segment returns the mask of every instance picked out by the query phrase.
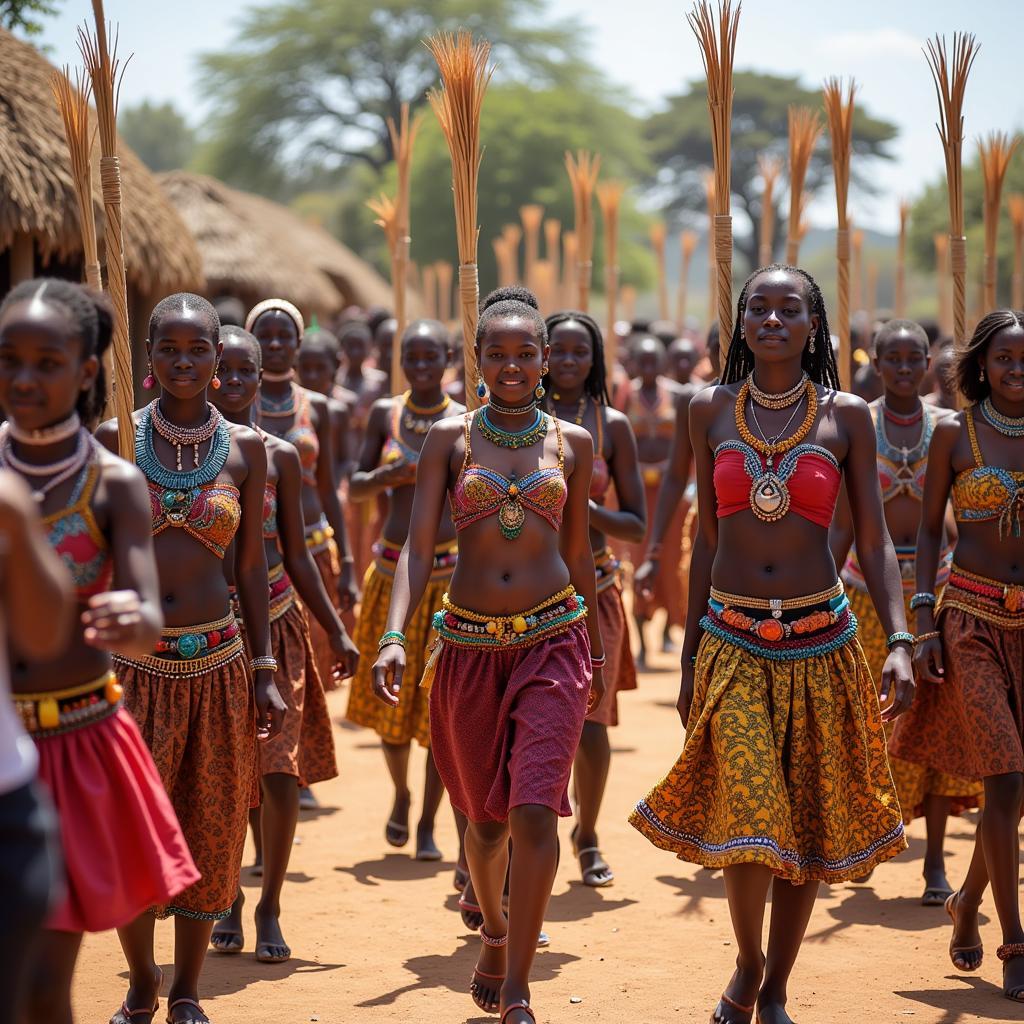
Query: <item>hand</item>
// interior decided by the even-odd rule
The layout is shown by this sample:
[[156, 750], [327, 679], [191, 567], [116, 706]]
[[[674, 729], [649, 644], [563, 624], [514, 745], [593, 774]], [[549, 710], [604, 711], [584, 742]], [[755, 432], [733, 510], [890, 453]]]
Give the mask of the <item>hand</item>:
[[687, 726], [695, 690], [695, 667], [691, 662], [689, 654], [684, 651], [681, 663], [681, 676], [679, 696], [677, 702], [677, 709], [684, 731]]
[[904, 644], [896, 644], [890, 652], [883, 667], [880, 700], [883, 705], [889, 702], [883, 709], [881, 717], [883, 722], [891, 722], [909, 709], [913, 701], [915, 688], [912, 666], [909, 652]]
[[655, 585], [660, 566], [658, 561], [646, 558], [634, 574], [634, 590], [643, 600], [648, 601], [653, 599]]
[[380, 484], [392, 488], [411, 485], [415, 483], [417, 469], [416, 464], [402, 459], [396, 461], [377, 468], [374, 472], [375, 481]]
[[144, 625], [142, 615], [142, 602], [135, 590], [122, 590], [98, 594], [90, 598], [87, 609], [82, 612], [81, 619], [84, 628], [84, 640], [90, 646], [106, 650], [115, 650], [124, 646], [129, 646], [137, 639]]
[[337, 584], [337, 591], [339, 599], [340, 610], [344, 612], [351, 611], [355, 606], [359, 597], [358, 590], [354, 581], [354, 563], [350, 560], [343, 560]]
[[944, 680], [944, 658], [941, 637], [935, 637], [915, 645], [913, 657], [913, 666], [915, 674], [918, 680], [933, 684], [941, 684]]
[[374, 695], [391, 707], [397, 707], [406, 665], [406, 651], [400, 644], [388, 644], [381, 650], [372, 670]]
[[359, 658], [359, 651], [344, 628], [340, 632], [330, 637], [330, 646], [337, 659], [334, 668], [334, 680], [339, 681], [354, 675]]
[[265, 741], [273, 738], [281, 732], [284, 715], [287, 709], [273, 679], [273, 673], [266, 669], [262, 669], [255, 672], [254, 693], [257, 710], [256, 723], [258, 740]]
[[606, 694], [606, 686], [603, 673], [603, 666], [592, 668], [592, 680], [588, 697], [587, 712], [588, 716], [594, 713], [601, 705]]

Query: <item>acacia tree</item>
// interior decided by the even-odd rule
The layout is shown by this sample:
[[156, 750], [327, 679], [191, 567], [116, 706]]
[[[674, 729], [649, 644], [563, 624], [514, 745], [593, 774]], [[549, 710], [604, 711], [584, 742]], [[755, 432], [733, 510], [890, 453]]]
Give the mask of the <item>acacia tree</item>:
[[35, 36], [41, 34], [43, 27], [38, 18], [53, 16], [57, 10], [57, 4], [52, 0], [0, 0], [0, 27], [13, 31], [21, 30], [26, 36]]
[[[798, 78], [739, 71], [734, 77], [733, 117], [731, 143], [731, 170], [733, 202], [749, 219], [752, 228], [748, 234], [734, 233], [735, 247], [746, 259], [752, 269], [757, 266], [762, 190], [758, 169], [758, 156], [766, 152], [786, 157], [788, 144], [787, 110], [791, 103], [821, 109], [821, 91], [802, 87]], [[704, 78], [690, 82], [686, 92], [668, 98], [665, 107], [648, 118], [644, 129], [655, 171], [648, 184], [667, 213], [679, 221], [694, 220], [693, 214], [706, 210], [702, 176], [711, 167], [711, 140]], [[885, 146], [898, 134], [895, 125], [868, 115], [860, 105], [855, 109], [851, 182], [854, 188], [873, 193], [869, 171], [871, 159], [892, 159]], [[808, 169], [804, 193], [811, 195], [832, 182], [828, 135], [822, 134]], [[788, 183], [776, 188], [776, 224], [782, 224], [778, 209], [788, 203]], [[776, 231], [776, 249], [781, 248], [784, 231]]]
[[189, 165], [195, 149], [195, 133], [172, 103], [155, 104], [146, 100], [135, 106], [123, 108], [119, 113], [118, 126], [122, 136], [150, 170], [157, 172], [183, 168]]
[[364, 162], [379, 173], [393, 158], [385, 119], [399, 117], [403, 100], [415, 110], [426, 103], [426, 90], [438, 81], [437, 67], [422, 40], [440, 29], [466, 28], [490, 41], [502, 81], [528, 80], [536, 87], [597, 84], [598, 74], [579, 56], [580, 27], [573, 21], [545, 22], [546, 0], [433, 0], [428, 5], [414, 0], [288, 0], [248, 11], [230, 50], [206, 56], [202, 61], [204, 87], [216, 104], [211, 140], [203, 155], [204, 168], [235, 184], [270, 193], [285, 193], [290, 172], [313, 163], [335, 167]]

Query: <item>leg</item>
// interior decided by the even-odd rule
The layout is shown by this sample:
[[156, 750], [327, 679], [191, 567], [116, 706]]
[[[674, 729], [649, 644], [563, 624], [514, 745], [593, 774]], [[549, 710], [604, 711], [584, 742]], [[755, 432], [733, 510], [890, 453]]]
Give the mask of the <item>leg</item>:
[[765, 967], [765, 959], [762, 949], [762, 934], [766, 900], [772, 875], [768, 868], [758, 864], [741, 864], [725, 868], [723, 872], [731, 919], [738, 949], [736, 969], [712, 1017], [713, 1022], [747, 1024], [751, 1019]]
[[[174, 951], [175, 975], [168, 994], [168, 1016], [172, 1023], [182, 1020], [206, 1018], [195, 1006], [199, 999], [199, 981], [213, 925], [212, 921], [190, 919], [175, 915], [175, 947]], [[173, 1010], [169, 1008], [176, 1000], [188, 1000], [193, 1005], [183, 1005]]]
[[596, 887], [607, 885], [614, 879], [614, 875], [599, 851], [596, 826], [608, 776], [611, 754], [607, 727], [601, 723], [587, 721], [584, 725], [574, 764], [574, 785], [577, 804], [577, 823], [573, 836], [584, 884]]
[[382, 742], [382, 748], [386, 764], [395, 789], [395, 801], [386, 826], [385, 837], [389, 845], [400, 848], [408, 842], [409, 834], [408, 824], [411, 798], [408, 786], [408, 771], [411, 743], [397, 744]]
[[457, 862], [454, 874], [454, 886], [457, 892], [463, 893], [469, 880], [468, 864], [465, 851], [465, 836], [468, 823], [466, 816], [459, 811], [452, 807], [458, 839], [459, 849]]
[[249, 821], [252, 831], [255, 853], [253, 869], [253, 873], [258, 876], [262, 875], [263, 855], [263, 849], [261, 825], [261, 807], [250, 808], [249, 817]]
[[[34, 958], [30, 972], [26, 1019], [34, 1024], [72, 1024], [71, 989], [73, 974], [83, 934], [46, 930], [36, 946]], [[150, 1002], [141, 1006], [153, 1006]]]
[[[492, 938], [499, 939], [507, 935], [508, 928], [501, 897], [508, 860], [508, 825], [504, 822], [469, 822], [466, 834], [466, 850], [473, 886], [481, 909], [483, 921], [482, 928]], [[493, 1012], [498, 1008], [502, 981], [505, 975], [505, 949], [484, 944], [471, 985], [471, 993], [475, 1003], [486, 1012]]]
[[981, 825], [979, 821], [971, 862], [964, 882], [959, 891], [945, 901], [945, 907], [953, 922], [953, 931], [949, 946], [951, 961], [957, 969], [966, 972], [977, 970], [981, 965], [983, 958], [983, 947], [979, 929], [978, 916], [980, 905], [989, 880], [985, 859]]
[[283, 937], [280, 927], [280, 897], [290, 857], [298, 815], [298, 787], [296, 777], [282, 773], [270, 773], [262, 776], [263, 803], [262, 808], [262, 827], [264, 863], [261, 898], [254, 912], [257, 936], [255, 956], [261, 962], [282, 962], [290, 958], [291, 952]]
[[[636, 657], [636, 666], [641, 670], [646, 670], [647, 666], [647, 653], [645, 633], [645, 627], [647, 619], [638, 614], [634, 613], [634, 617], [637, 629], [639, 650]], [[634, 603], [636, 600], [636, 596], [634, 591]]]
[[[512, 851], [510, 877], [510, 905], [515, 908], [509, 918], [508, 975], [501, 994], [502, 1007], [521, 1001], [530, 1002], [529, 977], [555, 876], [558, 858], [556, 813], [544, 805], [528, 804], [511, 808], [509, 819], [512, 839]], [[523, 1011], [514, 1011], [508, 1018], [509, 1024], [530, 1024], [530, 1016]]]
[[127, 925], [118, 929], [118, 937], [129, 968], [129, 988], [123, 1004], [133, 1010], [156, 1006], [162, 975], [155, 959], [154, 944], [155, 916], [147, 911]]
[[924, 813], [926, 825], [927, 844], [924, 862], [925, 895], [921, 902], [927, 905], [941, 905], [952, 891], [947, 878], [944, 865], [944, 842], [946, 826], [950, 808], [950, 798], [927, 793], [924, 800]]
[[436, 815], [445, 791], [431, 752], [428, 748], [426, 755], [423, 807], [417, 827], [416, 850], [416, 859], [426, 861], [440, 860], [442, 855], [434, 840], [434, 827]]
[[814, 880], [797, 886], [780, 878], [775, 878], [772, 891], [772, 907], [764, 981], [758, 997], [758, 1011], [760, 1024], [794, 1024], [785, 1010], [788, 981], [799, 952], [819, 888], [819, 883]]

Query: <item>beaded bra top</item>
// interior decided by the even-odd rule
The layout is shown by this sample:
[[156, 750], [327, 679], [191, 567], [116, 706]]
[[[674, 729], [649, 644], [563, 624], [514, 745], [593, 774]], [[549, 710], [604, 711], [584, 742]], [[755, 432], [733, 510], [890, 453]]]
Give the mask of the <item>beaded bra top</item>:
[[400, 461], [412, 464], [418, 464], [421, 453], [404, 442], [401, 437], [401, 419], [404, 403], [400, 400], [396, 400], [393, 405], [390, 428], [390, 435], [383, 448], [381, 456], [381, 464], [385, 465]]
[[902, 493], [922, 502], [926, 471], [928, 450], [933, 433], [935, 415], [927, 403], [923, 403], [922, 436], [912, 449], [904, 449], [889, 442], [884, 429], [884, 409], [879, 405], [870, 407], [875, 425], [876, 441], [876, 463], [883, 501], [887, 503]]
[[263, 540], [276, 540], [278, 536], [277, 511], [277, 484], [267, 483], [264, 490], [263, 511]]
[[270, 429], [272, 420], [264, 420], [263, 428], [290, 443], [297, 449], [300, 461], [302, 483], [312, 487], [317, 487], [317, 467], [319, 460], [320, 447], [319, 438], [312, 421], [310, 400], [308, 391], [293, 383], [292, 385], [295, 408], [293, 426], [281, 434]]
[[[789, 510], [817, 525], [828, 528], [832, 521], [841, 483], [841, 472], [835, 456], [825, 448], [811, 444], [799, 444], [780, 457], [774, 472], [787, 486], [791, 500]], [[751, 483], [762, 475], [767, 464], [766, 460], [748, 444], [739, 440], [728, 440], [718, 445], [714, 453], [713, 480], [717, 503], [717, 517], [725, 518], [750, 507]]]
[[471, 435], [474, 414], [468, 412], [464, 418], [465, 452], [463, 464], [450, 496], [453, 523], [458, 531], [480, 520], [499, 513], [503, 505], [511, 499], [543, 518], [556, 532], [561, 526], [563, 509], [568, 495], [564, 472], [564, 443], [558, 419], [551, 417], [557, 435], [558, 461], [556, 466], [538, 468], [520, 479], [508, 478], [484, 466], [472, 462]]
[[1015, 537], [1021, 537], [1021, 521], [1024, 516], [1024, 470], [1011, 470], [986, 465], [977, 437], [972, 408], [967, 408], [964, 413], [975, 467], [956, 473], [951, 495], [955, 518], [959, 522], [976, 522], [998, 520], [1000, 538], [1010, 533]]
[[595, 401], [596, 427], [596, 436], [594, 442], [595, 451], [589, 493], [590, 498], [599, 502], [603, 500], [611, 484], [611, 475], [609, 466], [604, 456], [604, 434], [603, 407]]
[[79, 603], [83, 603], [93, 596], [110, 590], [113, 574], [113, 564], [108, 545], [96, 522], [91, 505], [100, 470], [98, 462], [93, 457], [84, 467], [75, 484], [69, 503], [65, 508], [42, 519], [51, 546], [70, 573]]

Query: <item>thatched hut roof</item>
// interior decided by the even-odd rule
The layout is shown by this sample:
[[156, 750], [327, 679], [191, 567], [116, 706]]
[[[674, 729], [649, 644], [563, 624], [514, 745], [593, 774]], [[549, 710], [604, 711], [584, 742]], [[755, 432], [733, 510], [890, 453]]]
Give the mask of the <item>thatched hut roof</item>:
[[[16, 235], [31, 235], [44, 262], [52, 257], [65, 260], [82, 254], [79, 219], [62, 122], [50, 88], [54, 67], [35, 49], [0, 28], [0, 250], [10, 247]], [[201, 261], [194, 240], [148, 170], [122, 140], [119, 152], [124, 193], [123, 228], [128, 282], [149, 294], [202, 287]], [[98, 235], [102, 242], [102, 213], [97, 146], [94, 188]]]
[[391, 291], [381, 275], [325, 231], [307, 223], [289, 209], [262, 197], [235, 189], [211, 177], [174, 170], [156, 176], [170, 200], [194, 234], [201, 253], [208, 292], [236, 294], [251, 303], [275, 294], [291, 300], [305, 312], [328, 317], [350, 303], [365, 305], [390, 305]]

